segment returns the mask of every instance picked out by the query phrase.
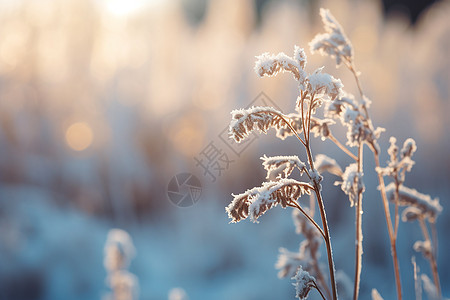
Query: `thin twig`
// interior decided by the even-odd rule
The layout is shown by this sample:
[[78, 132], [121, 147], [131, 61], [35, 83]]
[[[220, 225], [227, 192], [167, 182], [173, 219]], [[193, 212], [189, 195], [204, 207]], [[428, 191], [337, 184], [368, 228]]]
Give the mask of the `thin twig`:
[[317, 291], [318, 291], [321, 296], [323, 300], [327, 300], [326, 299], [320, 290], [316, 283], [317, 282], [314, 282], [314, 286]]
[[328, 136], [329, 139], [334, 143], [344, 152], [349, 156], [356, 161], [359, 159], [346, 147], [336, 139], [332, 133], [331, 132]]
[[[400, 300], [402, 299], [401, 283], [397, 253], [396, 244], [396, 239], [394, 235], [394, 231], [393, 229], [388, 200], [386, 194], [386, 190], [383, 176], [378, 172], [377, 173], [379, 183], [380, 193], [382, 198], [386, 221], [391, 247], [391, 253], [393, 260], [394, 272], [396, 284], [397, 294], [397, 299]], [[372, 148], [372, 151], [374, 155], [375, 162], [376, 168], [380, 168], [380, 162], [378, 152], [376, 149]]]
[[[433, 249], [431, 249], [430, 257], [428, 258], [433, 275], [434, 282], [437, 292], [438, 299], [441, 299], [441, 290], [440, 283], [437, 266], [436, 257], [435, 257]], [[421, 227], [425, 240], [432, 245], [432, 243], [431, 238], [426, 225], [424, 218], [419, 218], [419, 223]]]
[[291, 202], [286, 205], [299, 209], [302, 214], [315, 226], [325, 240], [325, 235], [323, 231], [317, 223], [303, 210], [299, 204], [294, 201]]
[[[362, 189], [358, 193], [358, 197], [355, 209], [356, 219], [356, 234], [355, 257], [355, 265], [354, 286], [353, 299], [357, 300], [359, 295], [359, 290], [361, 273], [362, 263], [362, 252], [363, 254], [362, 245], [362, 212], [363, 214], [362, 205]], [[360, 141], [358, 149], [358, 158], [357, 162], [358, 166], [358, 173], [362, 173], [363, 155], [363, 145]], [[358, 184], [359, 187], [359, 181]]]

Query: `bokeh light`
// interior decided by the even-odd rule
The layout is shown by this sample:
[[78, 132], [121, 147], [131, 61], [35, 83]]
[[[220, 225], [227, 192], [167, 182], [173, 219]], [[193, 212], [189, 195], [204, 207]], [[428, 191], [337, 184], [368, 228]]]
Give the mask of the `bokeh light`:
[[88, 148], [92, 144], [94, 136], [91, 127], [87, 123], [83, 122], [77, 122], [72, 124], [67, 128], [65, 136], [67, 144], [71, 148], [76, 151], [82, 151]]

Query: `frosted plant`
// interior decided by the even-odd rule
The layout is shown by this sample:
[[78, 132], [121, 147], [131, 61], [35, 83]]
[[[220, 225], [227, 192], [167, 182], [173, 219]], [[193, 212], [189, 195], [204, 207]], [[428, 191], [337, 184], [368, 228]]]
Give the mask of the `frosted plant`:
[[[405, 141], [401, 150], [397, 147], [395, 138], [391, 136], [388, 152], [390, 158], [386, 167], [382, 168], [377, 168], [378, 173], [384, 176], [388, 176], [392, 178], [393, 182], [386, 186], [386, 197], [395, 204], [395, 235], [397, 235], [399, 214], [398, 212], [399, 206], [408, 206], [402, 213], [402, 221], [407, 222], [417, 221], [420, 225], [425, 241], [416, 241], [413, 246], [414, 250], [421, 253], [429, 261], [433, 276], [437, 294], [441, 296], [439, 278], [436, 259], [437, 235], [435, 229], [435, 222], [442, 209], [438, 199], [432, 199], [429, 195], [423, 194], [414, 189], [409, 188], [403, 185], [405, 178], [405, 173], [410, 172], [414, 164], [412, 157], [417, 148], [415, 141], [410, 138]], [[429, 234], [427, 222], [432, 227], [433, 236]]]
[[346, 36], [341, 26], [331, 14], [329, 10], [321, 8], [320, 11], [320, 15], [322, 19], [326, 33], [316, 35], [310, 43], [310, 49], [312, 53], [317, 52], [321, 53], [323, 55], [329, 55], [335, 58], [338, 66], [343, 62], [350, 64], [352, 64], [353, 58], [353, 48], [350, 42]]
[[[305, 237], [298, 252], [290, 252], [282, 247], [276, 264], [280, 277], [291, 276], [298, 268], [302, 278], [309, 278], [311, 272], [319, 281], [302, 279], [299, 285], [301, 293], [297, 289], [297, 297], [306, 298], [310, 290], [305, 288], [304, 282], [313, 282], [323, 298], [322, 290], [333, 300], [337, 299], [336, 281], [331, 243], [321, 186], [323, 177], [320, 173], [328, 172], [341, 178], [336, 183], [348, 197], [355, 210], [355, 268], [353, 290], [353, 300], [358, 299], [362, 266], [363, 243], [362, 218], [363, 213], [362, 202], [365, 185], [363, 179], [363, 149], [366, 144], [374, 156], [376, 172], [388, 230], [398, 300], [402, 300], [402, 289], [397, 252], [398, 225], [400, 217], [399, 206], [407, 206], [401, 218], [406, 221], [418, 220], [423, 228], [425, 241], [415, 243], [415, 249], [425, 254], [431, 263], [437, 292], [440, 296], [440, 289], [435, 256], [437, 243], [434, 223], [442, 208], [437, 200], [404, 186], [406, 172], [410, 172], [414, 163], [412, 157], [417, 148], [413, 139], [407, 139], [399, 151], [395, 138], [391, 138], [391, 145], [388, 150], [390, 160], [386, 167], [381, 167], [379, 155], [381, 150], [378, 140], [384, 128], [374, 126], [369, 111], [371, 100], [364, 94], [355, 64], [353, 47], [342, 27], [328, 10], [321, 9], [320, 13], [326, 33], [319, 34], [309, 43], [311, 52], [330, 56], [336, 59], [337, 66], [343, 64], [352, 72], [357, 84], [359, 95], [355, 96], [343, 90], [342, 81], [323, 71], [323, 66], [310, 73], [306, 72], [307, 58], [304, 50], [296, 45], [292, 57], [283, 53], [275, 54], [265, 53], [256, 57], [255, 71], [260, 77], [277, 75], [282, 72], [291, 73], [297, 82], [299, 94], [295, 106], [295, 112], [286, 114], [271, 107], [256, 107], [231, 111], [230, 136], [239, 144], [255, 130], [266, 134], [272, 127], [276, 132], [276, 136], [283, 140], [293, 135], [304, 147], [306, 156], [305, 163], [297, 156], [262, 157], [264, 167], [267, 172], [266, 181], [262, 185], [233, 196], [233, 201], [225, 208], [231, 221], [235, 223], [247, 218], [255, 223], [267, 211], [279, 205], [283, 208], [292, 207], [298, 210], [294, 215], [294, 222]], [[354, 161], [343, 170], [335, 160], [319, 154], [314, 161], [310, 140], [312, 133], [323, 140], [329, 139]], [[326, 278], [320, 273], [317, 248], [321, 245], [317, 241], [318, 237], [322, 237], [327, 251], [328, 270], [330, 286], [326, 285]], [[309, 208], [299, 200], [305, 193], [316, 199], [320, 215], [321, 226], [314, 219], [314, 201], [310, 201]], [[342, 143], [331, 132], [337, 121], [347, 129], [346, 142]], [[394, 181], [386, 187], [384, 180], [385, 175], [391, 177]], [[434, 238], [430, 238], [425, 221], [430, 223]], [[395, 205], [394, 218], [392, 221], [389, 200]], [[372, 294], [373, 299], [382, 299], [375, 289]], [[295, 168], [303, 179], [293, 178]], [[318, 116], [319, 107], [323, 107], [324, 118]], [[357, 148], [357, 154], [352, 153], [351, 148]], [[314, 235], [309, 235], [312, 228]]]
[[[296, 297], [300, 299], [300, 300], [307, 299], [307, 297], [309, 293], [312, 288], [315, 288], [320, 292], [315, 282], [315, 278], [311, 276], [308, 272], [303, 270], [301, 266], [300, 266], [297, 271], [295, 276], [291, 278], [296, 282], [292, 284], [295, 286], [296, 292]], [[325, 297], [321, 294], [322, 298], [324, 298]]]
[[[289, 206], [297, 209], [323, 238], [327, 249], [328, 266], [330, 277], [332, 298], [337, 299], [336, 285], [334, 275], [334, 266], [331, 248], [331, 243], [321, 191], [321, 185], [322, 177], [314, 165], [314, 161], [310, 144], [311, 131], [317, 136], [329, 138], [328, 126], [335, 122], [331, 120], [321, 120], [312, 116], [324, 102], [336, 99], [341, 92], [343, 86], [341, 81], [326, 73], [320, 68], [309, 74], [305, 71], [307, 60], [306, 54], [303, 49], [295, 46], [293, 58], [283, 53], [272, 55], [265, 53], [257, 57], [255, 72], [260, 76], [273, 76], [282, 71], [292, 73], [299, 86], [299, 94], [295, 107], [296, 112], [287, 115], [270, 107], [256, 107], [231, 111], [232, 118], [230, 125], [230, 137], [239, 143], [255, 130], [265, 133], [272, 127], [277, 131], [277, 137], [284, 139], [289, 136], [295, 136], [305, 148], [307, 163], [302, 162], [298, 156], [288, 156], [262, 157], [263, 165], [267, 172], [268, 181], [259, 186], [237, 195], [233, 195], [234, 199], [226, 209], [231, 222], [238, 222], [248, 217], [252, 222], [257, 222], [259, 217], [272, 208], [279, 205], [284, 208]], [[298, 201], [302, 195], [315, 193], [318, 204], [322, 223], [321, 228]], [[282, 250], [278, 265], [285, 276], [293, 271], [292, 262], [302, 260], [303, 254], [293, 255], [286, 250]], [[295, 168], [299, 169], [301, 176], [307, 175], [308, 181], [300, 181], [290, 177]], [[306, 250], [306, 242], [302, 245]], [[328, 289], [325, 283], [323, 289]]]
[[[310, 43], [311, 51], [330, 56], [335, 58], [338, 67], [343, 63], [354, 75], [360, 96], [357, 102], [355, 96], [342, 91], [339, 96], [326, 103], [324, 111], [325, 116], [332, 119], [339, 119], [342, 125], [347, 127], [347, 146], [359, 148], [357, 157], [346, 151], [345, 147], [335, 139], [331, 139], [339, 147], [356, 160], [356, 164], [351, 164], [344, 173], [341, 188], [349, 196], [351, 204], [356, 206], [356, 246], [354, 300], [358, 298], [361, 267], [362, 245], [362, 196], [364, 189], [362, 182], [363, 167], [362, 165], [364, 144], [368, 145], [374, 156], [380, 191], [384, 209], [391, 247], [398, 300], [402, 298], [401, 283], [396, 246], [399, 218], [399, 205], [408, 205], [401, 218], [407, 221], [419, 220], [426, 241], [416, 243], [416, 249], [426, 254], [432, 266], [433, 274], [437, 292], [440, 298], [439, 280], [435, 257], [437, 241], [437, 236], [434, 224], [437, 216], [442, 209], [437, 199], [432, 200], [430, 196], [424, 195], [403, 186], [405, 179], [405, 173], [411, 171], [414, 162], [411, 157], [417, 149], [414, 139], [407, 139], [400, 151], [396, 144], [396, 139], [392, 137], [388, 153], [390, 157], [387, 167], [381, 168], [379, 156], [380, 150], [377, 140], [384, 129], [379, 127], [375, 128], [369, 114], [369, 109], [371, 102], [364, 93], [359, 78], [360, 74], [355, 68], [353, 48], [342, 27], [331, 14], [328, 10], [321, 9], [320, 13], [326, 33], [317, 35]], [[434, 239], [432, 242], [424, 220], [430, 221]], [[394, 226], [391, 216], [388, 198], [394, 203]], [[386, 187], [383, 176], [390, 176], [395, 181]]]
[[[280, 270], [278, 274], [279, 278], [291, 277], [295, 275], [297, 269], [301, 266], [306, 271], [316, 278], [317, 278], [321, 288], [324, 290], [328, 297], [332, 297], [326, 283], [326, 278], [323, 274], [321, 266], [319, 262], [320, 255], [319, 248], [322, 242], [321, 235], [315, 226], [298, 210], [293, 210], [292, 216], [296, 229], [296, 234], [302, 234], [305, 238], [300, 244], [298, 252], [291, 252], [284, 248], [280, 248], [277, 262], [275, 267]], [[310, 216], [312, 215], [309, 209], [305, 208], [305, 212]]]
[[359, 194], [364, 192], [365, 188], [362, 178], [364, 174], [360, 171], [358, 171], [358, 167], [356, 163], [351, 163], [346, 169], [342, 176], [342, 182], [337, 181], [335, 184], [340, 185], [342, 190], [349, 198], [352, 207], [354, 206]]
[[104, 250], [105, 254], [104, 265], [108, 273], [106, 281], [112, 292], [103, 299], [107, 300], [132, 300], [138, 298], [139, 286], [138, 281], [136, 276], [127, 270], [131, 261], [135, 255], [135, 248], [131, 238], [126, 231], [119, 229], [113, 229], [109, 231]]

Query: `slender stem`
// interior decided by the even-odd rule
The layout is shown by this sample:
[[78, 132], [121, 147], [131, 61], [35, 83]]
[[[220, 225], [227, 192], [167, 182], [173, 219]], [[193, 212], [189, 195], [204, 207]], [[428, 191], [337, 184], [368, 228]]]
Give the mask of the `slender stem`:
[[[438, 297], [438, 299], [441, 299], [441, 292], [440, 283], [437, 266], [436, 258], [434, 254], [434, 251], [435, 250], [431, 249], [430, 257], [428, 257], [429, 262], [432, 270], [434, 282], [437, 291]], [[425, 222], [423, 218], [420, 218], [419, 221], [425, 240], [432, 245], [432, 243], [428, 229]]]
[[[378, 171], [377, 174], [379, 183], [380, 193], [382, 198], [384, 209], [387, 227], [388, 227], [388, 232], [390, 240], [391, 248], [391, 253], [393, 260], [394, 271], [396, 284], [397, 294], [397, 299], [400, 300], [402, 299], [401, 283], [399, 269], [396, 245], [396, 237], [395, 239], [390, 213], [388, 199], [387, 200], [385, 185], [383, 177]], [[372, 148], [374, 156], [376, 167], [379, 168], [380, 164], [378, 152], [376, 149]]]
[[[355, 257], [355, 267], [354, 286], [353, 299], [357, 300], [359, 295], [360, 277], [361, 277], [362, 259], [363, 250], [362, 247], [362, 241], [363, 237], [362, 232], [362, 215], [363, 211], [362, 206], [362, 201], [363, 191], [359, 189], [358, 193], [358, 197], [355, 209], [356, 219], [356, 234]], [[358, 158], [357, 162], [358, 168], [358, 173], [362, 173], [363, 157], [363, 145], [360, 141], [358, 149]], [[359, 188], [359, 181], [358, 183], [358, 190]]]
[[269, 112], [271, 113], [278, 116], [279, 117], [284, 121], [293, 133], [304, 146], [306, 146], [305, 140], [304, 142], [300, 137], [297, 132], [293, 127], [288, 120], [286, 120], [285, 116], [282, 115], [274, 112]]
[[[393, 259], [394, 271], [397, 293], [397, 299], [402, 300], [401, 282], [399, 268], [396, 245], [396, 235], [393, 228], [392, 224], [392, 220], [390, 214], [389, 204], [386, 195], [385, 185], [383, 176], [378, 172], [377, 173], [379, 183], [380, 191], [383, 203], [386, 221], [391, 247], [391, 254]], [[359, 92], [363, 99], [364, 95], [359, 77], [355, 67], [353, 61], [347, 60], [346, 64], [349, 69], [353, 74], [355, 78]], [[379, 168], [380, 166], [379, 155], [377, 150], [374, 145], [371, 145], [372, 153], [373, 151], [376, 167]], [[365, 103], [363, 103], [362, 107], [365, 113], [367, 122], [368, 122], [370, 126], [370, 117]], [[398, 214], [398, 209], [395, 213]]]
[[[333, 300], [337, 300], [337, 291], [335, 277], [334, 261], [333, 260], [331, 243], [328, 225], [325, 209], [322, 197], [320, 191], [320, 186], [318, 182], [313, 179], [314, 190], [316, 195], [317, 200], [321, 218], [324, 235], [324, 239], [327, 251], [329, 271], [332, 290]], [[307, 120], [307, 123], [302, 122], [304, 137], [306, 143], [305, 147], [307, 154], [309, 163], [311, 170], [315, 170], [314, 166], [313, 157], [311, 151], [310, 144], [309, 131], [305, 127], [306, 125], [310, 126], [310, 120]], [[300, 102], [301, 107], [302, 121], [304, 118], [304, 108], [303, 110], [304, 98], [306, 97], [306, 93], [302, 95]], [[312, 107], [313, 98], [310, 103]], [[310, 119], [311, 115], [307, 118]]]
[[309, 108], [309, 112], [307, 118], [307, 127], [306, 129], [308, 130], [307, 134], [308, 140], [309, 142], [310, 134], [310, 126], [312, 110], [314, 99], [315, 94], [313, 93], [310, 98]]
[[315, 282], [314, 281], [314, 286], [317, 291], [318, 291], [321, 296], [323, 300], [327, 300], [326, 299], [319, 288]]
[[[328, 225], [324, 204], [320, 191], [320, 185], [315, 181], [313, 181], [314, 189], [316, 196], [320, 213], [322, 223], [323, 227], [325, 244], [327, 249], [328, 263], [331, 283], [333, 296], [333, 300], [337, 300], [337, 291], [335, 277], [334, 261], [333, 260], [331, 243]], [[308, 159], [311, 167], [314, 171], [314, 165], [311, 150], [308, 143], [308, 147], [306, 147]]]
[[395, 186], [396, 184], [395, 191], [395, 206], [394, 225], [394, 236], [396, 240], [398, 235], [399, 217], [399, 187], [400, 185], [396, 179]]
[[325, 240], [325, 235], [323, 231], [317, 223], [302, 209], [300, 205], [294, 201], [292, 201], [286, 205], [299, 209], [306, 218], [315, 226]]
[[344, 152], [349, 156], [356, 161], [359, 159], [346, 147], [336, 139], [336, 137], [330, 133], [328, 136], [329, 139], [334, 143]]
[[319, 267], [317, 262], [317, 258], [315, 254], [315, 252], [311, 251], [311, 258], [314, 263], [313, 262], [314, 271], [315, 269], [317, 279], [319, 280], [322, 286], [326, 293], [328, 298], [331, 298], [331, 294], [328, 287], [323, 275]]

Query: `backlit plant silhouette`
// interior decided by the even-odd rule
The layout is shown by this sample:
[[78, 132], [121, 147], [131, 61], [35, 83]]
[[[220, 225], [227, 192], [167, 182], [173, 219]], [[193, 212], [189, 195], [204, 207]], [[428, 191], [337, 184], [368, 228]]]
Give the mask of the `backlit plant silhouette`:
[[[395, 138], [391, 138], [390, 159], [387, 167], [381, 167], [379, 156], [380, 147], [377, 141], [384, 128], [374, 127], [369, 114], [370, 101], [364, 94], [354, 62], [353, 47], [339, 24], [328, 10], [321, 9], [320, 13], [326, 32], [318, 35], [310, 42], [310, 50], [336, 59], [337, 66], [345, 65], [354, 75], [359, 91], [358, 98], [344, 91], [342, 82], [319, 68], [310, 73], [306, 70], [307, 59], [304, 49], [296, 46], [292, 57], [282, 53], [276, 55], [265, 53], [257, 57], [255, 72], [260, 76], [274, 76], [281, 72], [290, 72], [298, 84], [299, 95], [295, 105], [295, 112], [286, 114], [271, 107], [256, 107], [231, 111], [230, 137], [239, 143], [255, 131], [266, 133], [271, 128], [275, 129], [279, 138], [283, 140], [289, 136], [295, 136], [305, 150], [300, 154], [307, 158], [303, 161], [296, 155], [289, 156], [261, 157], [263, 166], [267, 173], [267, 180], [261, 185], [234, 196], [233, 200], [226, 209], [232, 223], [248, 218], [255, 223], [268, 210], [276, 206], [295, 208], [293, 217], [298, 232], [306, 236], [297, 253], [282, 249], [276, 266], [280, 277], [291, 277], [295, 281], [296, 297], [306, 299], [311, 289], [316, 289], [323, 298], [338, 299], [331, 241], [321, 184], [323, 172], [328, 172], [342, 178], [336, 183], [348, 197], [351, 206], [355, 208], [355, 265], [353, 299], [358, 299], [362, 264], [363, 233], [362, 228], [362, 203], [365, 186], [363, 179], [363, 147], [367, 144], [375, 159], [378, 183], [385, 214], [391, 248], [398, 299], [402, 299], [400, 274], [396, 246], [399, 218], [399, 206], [408, 206], [403, 213], [403, 221], [418, 221], [421, 226], [425, 240], [414, 243], [414, 249], [420, 252], [429, 260], [433, 274], [435, 295], [441, 297], [436, 260], [437, 234], [434, 226], [437, 215], [443, 210], [438, 200], [403, 186], [406, 171], [410, 171], [414, 163], [411, 158], [416, 149], [415, 141], [408, 138], [400, 152], [395, 144]], [[334, 159], [321, 154], [314, 157], [311, 145], [312, 133], [323, 140], [329, 139], [355, 161], [343, 170]], [[328, 266], [329, 284], [326, 276], [320, 269], [318, 251], [323, 238], [326, 247]], [[347, 141], [345, 146], [332, 133], [331, 128], [337, 119], [347, 130]], [[321, 225], [315, 221], [313, 205], [308, 206], [299, 202], [304, 194], [313, 195], [317, 202]], [[383, 176], [390, 176], [394, 181], [386, 187]], [[391, 216], [389, 199], [394, 203], [394, 220]], [[294, 179], [292, 175], [296, 168], [302, 178]], [[375, 289], [372, 294], [374, 298], [382, 298]], [[318, 117], [318, 108], [323, 109], [324, 117]], [[349, 147], [357, 148], [357, 155], [353, 154]], [[431, 225], [432, 235], [428, 232], [427, 222]]]

